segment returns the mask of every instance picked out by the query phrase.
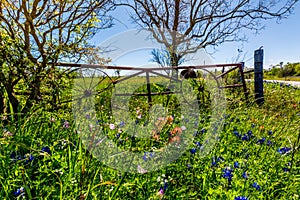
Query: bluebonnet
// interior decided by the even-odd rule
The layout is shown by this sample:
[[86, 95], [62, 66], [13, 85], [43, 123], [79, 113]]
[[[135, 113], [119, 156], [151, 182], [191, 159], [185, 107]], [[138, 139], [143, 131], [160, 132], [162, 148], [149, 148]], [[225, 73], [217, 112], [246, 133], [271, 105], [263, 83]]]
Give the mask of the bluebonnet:
[[263, 144], [265, 142], [266, 138], [261, 138], [263, 139], [259, 139], [257, 142], [257, 144]]
[[41, 152], [44, 153], [49, 153], [47, 154], [51, 155], [51, 151], [49, 147], [47, 146], [43, 147], [42, 146]]
[[25, 191], [24, 192], [24, 188], [22, 187], [18, 189], [16, 189], [18, 190], [14, 192], [14, 195], [18, 197], [19, 196], [23, 196]]
[[243, 172], [242, 176], [244, 177], [242, 178], [248, 179], [248, 173], [247, 172]]
[[215, 157], [212, 157], [212, 166], [217, 166], [218, 162], [224, 161], [223, 157], [218, 157], [216, 160]]
[[269, 130], [268, 134], [271, 135], [273, 134], [273, 131], [271, 130]]
[[119, 127], [123, 127], [125, 124], [125, 122], [121, 121], [119, 125]]
[[267, 142], [268, 147], [269, 145], [270, 147], [273, 143], [269, 140]]
[[251, 126], [253, 128], [257, 125], [253, 123]]
[[291, 149], [292, 148], [284, 147], [283, 148], [279, 148], [277, 151], [281, 154], [283, 154], [288, 153]]
[[252, 187], [256, 188], [258, 190], [262, 189], [261, 188], [257, 182], [254, 182], [252, 185]]
[[248, 130], [247, 134], [250, 138], [253, 134], [251, 130]]
[[205, 132], [205, 128], [202, 128], [201, 133], [203, 134]]
[[223, 174], [222, 177], [228, 179], [226, 180], [231, 181], [233, 176], [232, 172], [234, 171], [228, 168], [226, 168], [223, 170]]
[[[30, 154], [28, 158], [27, 160], [26, 158], [25, 164], [26, 164], [34, 160], [34, 156]], [[25, 157], [26, 157], [26, 156], [25, 155]]]
[[250, 139], [250, 137], [246, 134], [244, 134], [241, 139], [244, 141], [249, 141]]
[[201, 143], [199, 142], [195, 142], [195, 143], [199, 149], [201, 147]]
[[196, 149], [195, 148], [191, 148], [193, 149], [190, 149], [191, 154], [195, 154], [196, 153]]
[[116, 136], [116, 138], [119, 138], [120, 137], [120, 133], [117, 133]]
[[239, 163], [238, 162], [234, 162], [234, 168], [239, 168]]
[[188, 169], [190, 169], [192, 166], [189, 164], [187, 164]]
[[237, 198], [236, 196], [234, 200], [248, 200], [248, 198], [244, 196], [238, 196]]
[[147, 152], [145, 152], [143, 158], [144, 161], [147, 161]]
[[289, 172], [290, 170], [288, 168], [284, 167], [283, 170], [285, 172]]
[[234, 132], [232, 132], [236, 135], [235, 136], [239, 138], [241, 136], [238, 131], [234, 130]]

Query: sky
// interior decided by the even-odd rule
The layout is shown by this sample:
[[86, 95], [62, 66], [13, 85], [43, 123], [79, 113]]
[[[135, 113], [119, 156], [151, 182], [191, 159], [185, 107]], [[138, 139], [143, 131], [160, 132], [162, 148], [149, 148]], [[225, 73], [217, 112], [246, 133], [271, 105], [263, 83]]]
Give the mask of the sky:
[[[267, 69], [280, 63], [280, 62], [287, 63], [300, 62], [300, 3], [298, 3], [295, 8], [294, 13], [287, 18], [278, 23], [274, 20], [263, 21], [266, 27], [257, 34], [252, 33], [251, 31], [245, 32], [248, 39], [248, 41], [243, 43], [239, 42], [235, 42], [225, 43], [217, 47], [215, 52], [206, 56], [206, 60], [194, 60], [193, 65], [212, 64], [235, 63], [238, 56], [238, 49], [242, 50], [239, 61], [237, 62], [244, 61], [247, 67], [252, 67], [254, 61], [253, 56], [255, 50], [263, 46], [264, 52], [264, 68]], [[109, 29], [103, 30], [97, 34], [91, 42], [95, 45], [100, 46], [107, 44], [113, 41], [116, 46], [118, 46], [121, 40], [128, 41], [127, 45], [131, 45], [134, 46], [137, 41], [132, 35], [131, 31], [135, 29], [136, 25], [132, 24], [130, 20], [128, 11], [120, 8], [113, 12], [114, 22], [114, 26]], [[140, 45], [135, 51], [131, 50], [121, 55], [121, 53], [113, 59], [113, 65], [138, 66], [142, 66], [149, 65], [151, 57], [151, 49], [149, 48], [142, 49]], [[121, 46], [124, 45], [121, 41]]]

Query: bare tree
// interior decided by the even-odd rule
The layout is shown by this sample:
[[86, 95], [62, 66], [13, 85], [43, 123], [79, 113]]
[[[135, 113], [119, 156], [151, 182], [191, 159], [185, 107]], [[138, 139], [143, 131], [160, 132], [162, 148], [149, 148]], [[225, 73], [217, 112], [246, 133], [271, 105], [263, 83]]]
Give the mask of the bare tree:
[[117, 5], [125, 5], [130, 7], [132, 11], [131, 19], [141, 28], [146, 28], [152, 31], [152, 35], [159, 43], [163, 44], [170, 53], [172, 66], [177, 66], [180, 59], [187, 54], [192, 53], [201, 48], [205, 48], [209, 46], [216, 46], [225, 42], [245, 40], [244, 36], [239, 33], [243, 29], [248, 29], [254, 31], [260, 31], [263, 27], [263, 21], [275, 18], [279, 20], [288, 16], [292, 11], [297, 0], [239, 0], [235, 1], [217, 0], [137, 0], [133, 1], [129, 0], [120, 0]]
[[[0, 82], [11, 99], [17, 99], [15, 91], [15, 86], [22, 79], [27, 85], [26, 102], [20, 111], [20, 102], [17, 100], [13, 106], [15, 111], [25, 113], [31, 108], [33, 104], [41, 99], [41, 91], [42, 83], [52, 80], [52, 86], [58, 88], [56, 81], [60, 79], [55, 78], [55, 63], [62, 61], [69, 61], [76, 62], [80, 60], [95, 62], [103, 61], [96, 56], [98, 49], [88, 44], [88, 40], [100, 29], [111, 27], [111, 20], [106, 14], [112, 8], [110, 0], [99, 0], [95, 1], [89, 0], [71, 0], [67, 1], [63, 0], [1, 0], [0, 5], [0, 29], [3, 37], [8, 38], [6, 42], [13, 41], [19, 42], [18, 49], [22, 49], [21, 53], [24, 58], [17, 63], [6, 62], [5, 58], [12, 56], [15, 52], [4, 51], [1, 62], [12, 64], [6, 67], [10, 69], [5, 71], [1, 70]], [[57, 97], [53, 94], [53, 106]], [[8, 79], [13, 79], [11, 83], [7, 82]]]

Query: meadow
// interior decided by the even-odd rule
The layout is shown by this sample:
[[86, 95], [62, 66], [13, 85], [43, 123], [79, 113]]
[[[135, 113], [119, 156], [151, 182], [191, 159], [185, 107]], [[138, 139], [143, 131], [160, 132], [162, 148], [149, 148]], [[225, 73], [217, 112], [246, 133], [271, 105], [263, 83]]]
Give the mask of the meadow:
[[[107, 165], [93, 155], [80, 135], [75, 121], [71, 103], [67, 104], [66, 108], [50, 112], [41, 107], [34, 110], [26, 118], [6, 124], [0, 123], [0, 166], [0, 199], [159, 199], [230, 199], [234, 200], [251, 199], [299, 199], [300, 183], [300, 89], [288, 85], [272, 83], [265, 83], [265, 104], [257, 105], [254, 98], [252, 82], [247, 83], [250, 90], [250, 99], [245, 101], [242, 91], [230, 89], [226, 90], [226, 109], [220, 117], [224, 122], [216, 143], [207, 155], [201, 155], [205, 134], [210, 130], [212, 109], [204, 102], [212, 103], [205, 91], [199, 91], [199, 84], [205, 84], [201, 82], [193, 85], [200, 108], [197, 118], [189, 116], [182, 116], [183, 111], [173, 94], [153, 97], [152, 104], [162, 104], [172, 110], [167, 118], [161, 119], [165, 125], [158, 128], [160, 124], [154, 124], [159, 131], [153, 133], [151, 138], [141, 139], [131, 135], [128, 131], [122, 131], [123, 124], [118, 120], [112, 118], [110, 109], [112, 105], [110, 98], [114, 94], [109, 90], [100, 93], [96, 100], [97, 120], [94, 125], [99, 127], [105, 134], [121, 148], [133, 151], [139, 152], [145, 165], [152, 159], [152, 153], [158, 153], [148, 146], [158, 149], [170, 143], [180, 144], [180, 139], [185, 134], [183, 126], [175, 120], [179, 118], [184, 121], [186, 127], [195, 126], [197, 130], [178, 159], [162, 168], [151, 171], [140, 169], [138, 173], [116, 170]], [[146, 96], [129, 97], [130, 106], [128, 118], [132, 119], [137, 125], [142, 126], [150, 120], [148, 115], [149, 107]], [[157, 92], [165, 92], [166, 88], [158, 84], [152, 84], [151, 89]], [[143, 85], [136, 92], [146, 91]], [[66, 91], [66, 95], [70, 95], [70, 91]], [[87, 113], [86, 120], [91, 117]]]

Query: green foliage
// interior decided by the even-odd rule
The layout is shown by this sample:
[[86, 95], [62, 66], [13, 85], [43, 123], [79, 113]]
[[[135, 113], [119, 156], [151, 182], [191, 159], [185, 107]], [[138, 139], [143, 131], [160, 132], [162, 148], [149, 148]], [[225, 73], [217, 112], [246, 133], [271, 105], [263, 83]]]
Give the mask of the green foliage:
[[[48, 112], [40, 108], [30, 112], [27, 118], [14, 123], [4, 125], [0, 122], [1, 131], [0, 136], [0, 196], [4, 199], [16, 199], [14, 192], [24, 186], [24, 198], [32, 199], [163, 199], [233, 199], [238, 196], [246, 196], [250, 199], [298, 199], [300, 187], [299, 181], [299, 144], [300, 90], [293, 87], [270, 83], [265, 86], [265, 105], [257, 106], [251, 97], [249, 104], [236, 99], [229, 103], [225, 118], [225, 125], [218, 141], [213, 150], [205, 158], [200, 158], [198, 152], [194, 155], [189, 152], [189, 148], [197, 148], [196, 144], [191, 144], [182, 157], [166, 167], [157, 171], [141, 174], [121, 173], [104, 165], [90, 154], [82, 144], [81, 140], [74, 130], [74, 124], [73, 117], [69, 110], [61, 109], [52, 112]], [[123, 140], [121, 147], [129, 148], [132, 143], [131, 139], [126, 140], [126, 133], [120, 133], [120, 139], [116, 135], [121, 127], [116, 124], [117, 129], [111, 130], [107, 129], [107, 136], [117, 143]], [[195, 137], [194, 142], [201, 141], [206, 131], [201, 133], [202, 128], [206, 129], [210, 126], [208, 114], [202, 113], [199, 120], [199, 134]], [[129, 108], [136, 115], [136, 103], [141, 101], [140, 107], [141, 112], [146, 105], [147, 99], [133, 96]], [[107, 126], [106, 122], [112, 123], [109, 110], [103, 110], [101, 120], [105, 120], [101, 126]], [[233, 169], [233, 176], [230, 182], [222, 176], [226, 167]], [[98, 99], [99, 105], [106, 105], [105, 102], [111, 93], [107, 91]], [[291, 147], [290, 151], [285, 154], [279, 154], [278, 149], [283, 147]], [[241, 137], [248, 134], [251, 129], [253, 136], [248, 140], [242, 140]], [[160, 188], [164, 186], [167, 180], [167, 187], [163, 194], [158, 194]], [[40, 151], [46, 146], [50, 148], [51, 154]], [[262, 189], [258, 190], [251, 186], [256, 181]], [[145, 146], [149, 145], [149, 140], [141, 140], [141, 145]], [[164, 87], [152, 85], [158, 91], [164, 91]], [[146, 89], [142, 87], [136, 90], [136, 94], [142, 92]], [[234, 168], [234, 162], [238, 162], [240, 167]], [[243, 172], [247, 172], [247, 179], [243, 178]], [[153, 101], [158, 102], [165, 99], [158, 98]], [[29, 161], [30, 155], [34, 156], [33, 160]], [[196, 93], [198, 85], [195, 85], [194, 89]], [[263, 142], [258, 142], [263, 138], [267, 139]], [[67, 90], [64, 95], [69, 95]], [[242, 136], [237, 136], [236, 132]], [[15, 151], [15, 156], [11, 155]]]

